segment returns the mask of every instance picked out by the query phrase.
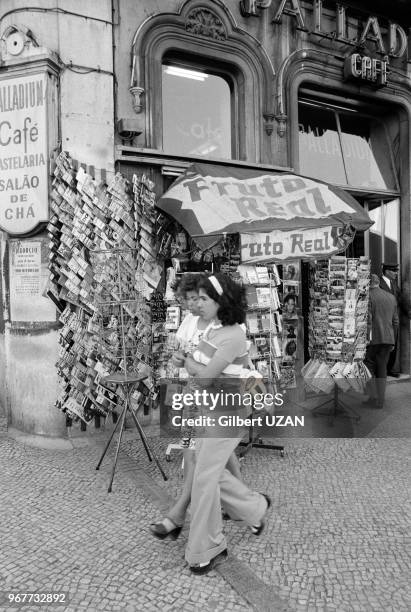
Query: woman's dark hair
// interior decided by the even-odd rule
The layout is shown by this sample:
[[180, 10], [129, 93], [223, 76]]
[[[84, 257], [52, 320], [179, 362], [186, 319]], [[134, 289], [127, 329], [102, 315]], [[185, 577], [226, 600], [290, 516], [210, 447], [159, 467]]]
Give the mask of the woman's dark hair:
[[200, 279], [205, 278], [205, 274], [184, 274], [177, 277], [173, 284], [171, 288], [176, 295], [180, 295], [185, 298], [188, 291], [198, 291]]
[[228, 276], [222, 273], [218, 273], [213, 275], [220, 284], [223, 292], [220, 296], [210, 281], [208, 277], [203, 278], [198, 285], [198, 289], [203, 289], [209, 297], [219, 304], [219, 308], [217, 312], [217, 316], [223, 326], [229, 325], [240, 324], [244, 322], [247, 308], [247, 304], [244, 287], [235, 282]]

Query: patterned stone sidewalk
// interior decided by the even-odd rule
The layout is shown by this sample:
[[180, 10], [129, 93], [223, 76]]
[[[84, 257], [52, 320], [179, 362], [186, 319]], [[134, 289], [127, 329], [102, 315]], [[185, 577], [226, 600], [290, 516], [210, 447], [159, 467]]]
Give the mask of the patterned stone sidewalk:
[[[0, 558], [0, 582], [2, 592], [68, 592], [67, 606], [44, 606], [39, 609], [115, 611], [184, 611], [267, 610], [361, 612], [404, 612], [411, 609], [409, 536], [410, 524], [410, 444], [407, 438], [384, 438], [385, 431], [397, 431], [396, 418], [411, 420], [410, 385], [401, 383], [395, 391], [389, 390], [390, 408], [376, 425], [375, 439], [284, 439], [286, 450], [284, 458], [272, 451], [253, 449], [242, 462], [243, 478], [256, 489], [269, 493], [273, 501], [266, 528], [260, 538], [253, 537], [241, 523], [225, 522], [231, 559], [204, 578], [191, 575], [184, 562], [185, 533], [175, 542], [160, 542], [151, 537], [146, 526], [160, 515], [170, 496], [177, 495], [182, 485], [180, 459], [177, 452], [169, 464], [163, 460], [168, 440], [153, 436], [149, 438], [171, 479], [165, 483], [154, 464], [150, 464], [135, 432], [127, 432], [111, 494], [107, 493], [110, 463], [109, 459], [101, 472], [94, 471], [102, 450], [98, 435], [90, 443], [66, 450], [46, 450], [22, 444], [8, 437], [0, 419], [0, 534], [3, 554]], [[0, 610], [38, 610], [39, 606], [12, 607], [0, 600]]]

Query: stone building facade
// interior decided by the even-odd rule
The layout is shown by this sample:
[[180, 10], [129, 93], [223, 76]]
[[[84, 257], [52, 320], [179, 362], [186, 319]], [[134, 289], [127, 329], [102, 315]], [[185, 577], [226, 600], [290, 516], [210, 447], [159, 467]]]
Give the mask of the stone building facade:
[[[56, 383], [53, 365], [58, 348], [55, 317], [47, 304], [38, 300], [35, 312], [10, 289], [10, 268], [4, 265], [16, 241], [41, 243], [41, 265], [45, 276], [47, 252], [44, 224], [48, 210], [44, 193], [30, 215], [24, 199], [23, 177], [44, 169], [43, 158], [50, 173], [57, 151], [66, 150], [83, 164], [108, 176], [118, 169], [127, 176], [145, 171], [154, 181], [160, 196], [192, 160], [211, 161], [216, 164], [287, 169], [343, 187], [364, 206], [375, 222], [370, 231], [356, 235], [349, 255], [370, 255], [374, 272], [379, 272], [382, 261], [400, 262], [402, 290], [410, 297], [410, 147], [411, 75], [409, 29], [411, 19], [402, 0], [355, 3], [355, 8], [329, 0], [101, 0], [46, 2], [34, 0], [26, 10], [20, 1], [3, 0], [0, 17], [0, 210], [3, 307], [0, 342], [2, 400], [8, 407], [10, 424], [26, 431], [50, 435], [64, 435], [64, 419], [53, 407]], [[24, 90], [28, 75], [35, 75], [47, 85], [46, 114], [25, 123]], [[35, 122], [48, 124], [42, 138], [34, 131], [33, 151], [33, 167], [11, 168], [7, 158], [24, 158], [24, 137]], [[401, 370], [410, 374], [409, 319], [401, 318]], [[19, 122], [21, 133], [14, 133], [13, 116]], [[17, 102], [9, 86], [17, 86]]]

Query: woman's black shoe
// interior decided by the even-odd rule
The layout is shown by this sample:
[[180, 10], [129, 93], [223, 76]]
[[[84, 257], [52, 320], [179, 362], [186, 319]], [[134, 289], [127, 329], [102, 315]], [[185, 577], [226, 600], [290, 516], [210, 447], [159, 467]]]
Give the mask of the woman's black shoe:
[[[262, 532], [265, 526], [265, 522], [263, 518], [258, 525], [252, 526], [251, 529], [253, 535], [259, 536]], [[265, 498], [267, 502], [267, 507], [266, 512], [267, 512], [271, 505], [271, 500], [269, 496], [263, 493], [262, 494]]]
[[226, 559], [228, 555], [227, 549], [225, 549], [215, 557], [208, 562], [207, 564], [203, 565], [198, 564], [196, 565], [188, 566], [191, 572], [197, 575], [202, 575], [206, 574]]
[[151, 533], [157, 538], [162, 540], [168, 537], [174, 540], [176, 540], [180, 534], [182, 530], [182, 526], [177, 526], [173, 529], [169, 530], [165, 527], [163, 523], [159, 523], [151, 524], [150, 529]]

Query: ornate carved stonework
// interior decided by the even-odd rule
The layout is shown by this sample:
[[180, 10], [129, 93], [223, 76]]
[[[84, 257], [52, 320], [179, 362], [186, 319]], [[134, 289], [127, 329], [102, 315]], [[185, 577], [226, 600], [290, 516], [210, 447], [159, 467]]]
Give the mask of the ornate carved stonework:
[[198, 8], [192, 10], [189, 14], [186, 20], [185, 27], [186, 31], [196, 35], [200, 35], [218, 40], [227, 40], [227, 32], [222, 22], [218, 16], [209, 10], [204, 8]]
[[263, 113], [264, 121], [264, 127], [267, 134], [267, 135], [271, 136], [273, 132], [274, 126], [273, 121], [274, 123], [275, 114], [270, 112], [265, 112]]
[[135, 112], [135, 113], [139, 113], [141, 112], [143, 107], [141, 98], [145, 91], [144, 88], [137, 86], [133, 86], [129, 88], [129, 91], [132, 97], [132, 105]]
[[277, 132], [278, 134], [281, 138], [285, 135], [287, 127], [287, 116], [285, 113], [281, 113], [277, 115], [276, 114], [275, 118], [278, 124], [277, 128]]

